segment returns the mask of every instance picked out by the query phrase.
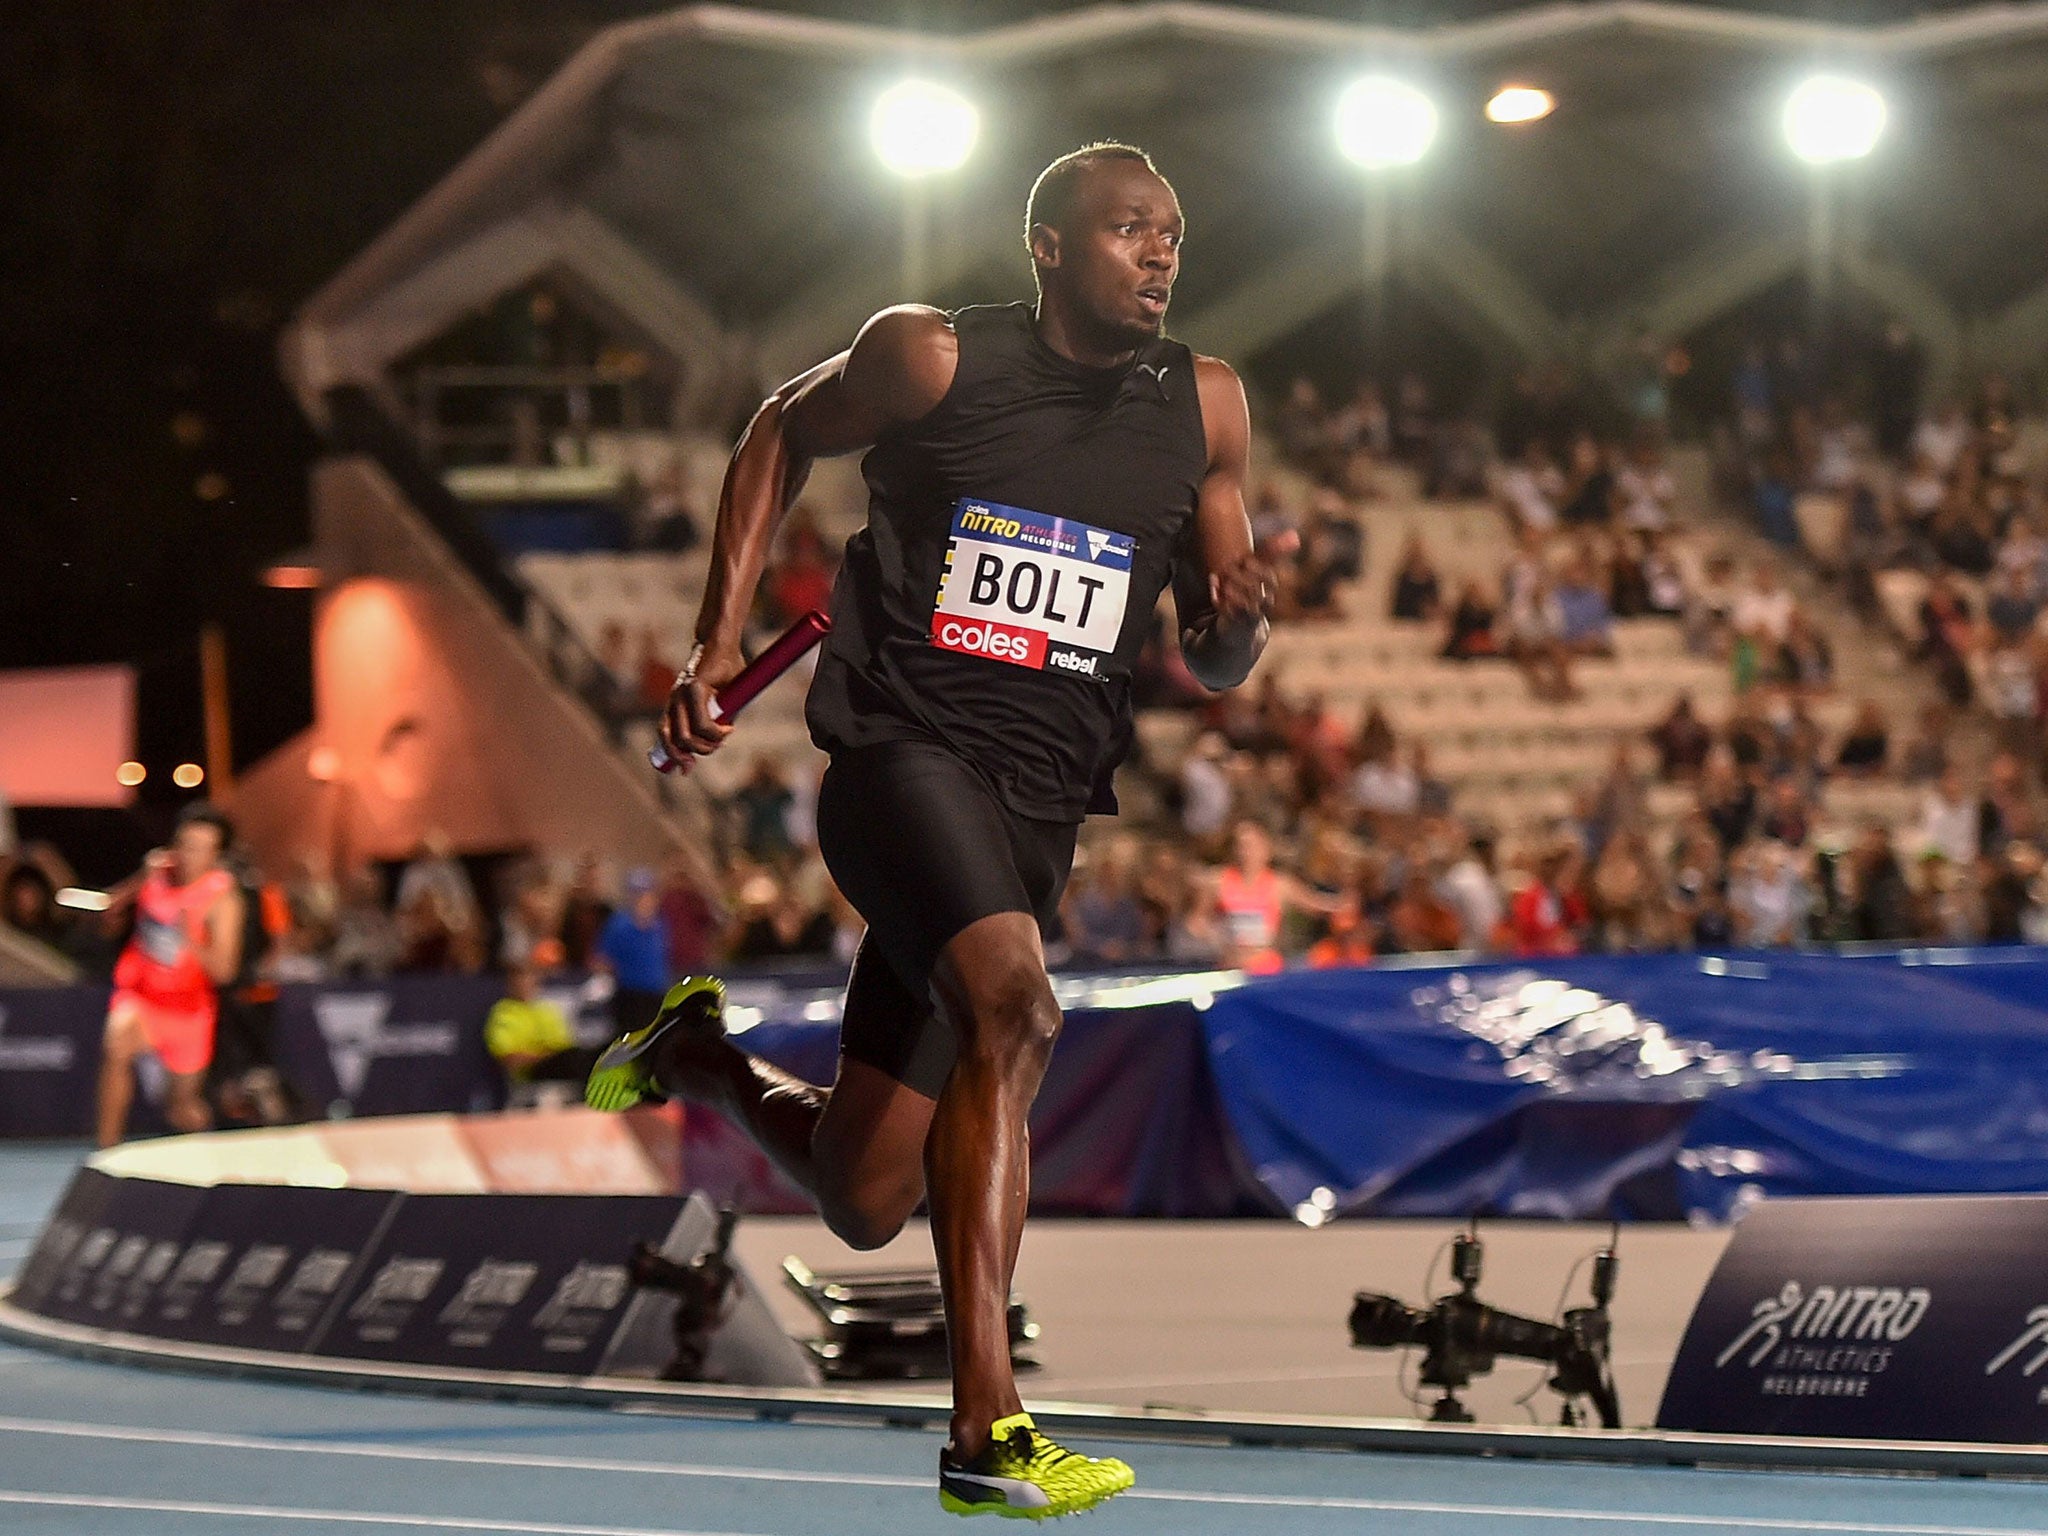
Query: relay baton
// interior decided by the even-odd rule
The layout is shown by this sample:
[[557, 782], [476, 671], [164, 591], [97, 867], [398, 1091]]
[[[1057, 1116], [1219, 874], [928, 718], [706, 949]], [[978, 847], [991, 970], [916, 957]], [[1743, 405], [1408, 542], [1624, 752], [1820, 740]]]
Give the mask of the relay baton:
[[[713, 722], [731, 719], [831, 631], [832, 621], [823, 610], [809, 610], [713, 695], [708, 711]], [[688, 770], [688, 757], [681, 762], [671, 757], [664, 745], [658, 744], [647, 753], [650, 765], [661, 774]]]

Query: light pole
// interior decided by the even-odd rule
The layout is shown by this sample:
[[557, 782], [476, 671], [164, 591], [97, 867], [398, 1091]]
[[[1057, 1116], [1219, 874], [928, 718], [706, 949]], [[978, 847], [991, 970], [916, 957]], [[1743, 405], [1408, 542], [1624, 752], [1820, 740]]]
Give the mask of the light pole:
[[1818, 73], [1802, 81], [1786, 98], [1781, 125], [1792, 153], [1810, 167], [1807, 269], [1814, 340], [1819, 343], [1832, 298], [1840, 238], [1840, 167], [1870, 155], [1887, 125], [1888, 109], [1883, 95], [1865, 82], [1837, 75]]
[[979, 113], [970, 99], [951, 87], [925, 79], [908, 78], [888, 88], [877, 97], [869, 117], [870, 142], [879, 161], [903, 183], [901, 274], [904, 301], [921, 302], [929, 297], [931, 229], [930, 177], [958, 169], [970, 157], [979, 135]]
[[1340, 153], [1366, 173], [1363, 242], [1368, 350], [1376, 356], [1384, 349], [1387, 287], [1395, 252], [1394, 214], [1388, 183], [1390, 172], [1417, 162], [1426, 154], [1438, 131], [1439, 113], [1433, 101], [1417, 87], [1390, 76], [1375, 74], [1356, 79], [1338, 98], [1334, 127]]

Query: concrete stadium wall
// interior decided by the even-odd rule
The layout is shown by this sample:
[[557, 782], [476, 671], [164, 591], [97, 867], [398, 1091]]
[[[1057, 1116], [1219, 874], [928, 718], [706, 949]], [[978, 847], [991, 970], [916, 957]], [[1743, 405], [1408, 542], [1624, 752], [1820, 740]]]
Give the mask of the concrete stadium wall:
[[314, 646], [315, 725], [244, 776], [233, 805], [245, 835], [268, 868], [284, 870], [300, 857], [321, 856], [342, 868], [366, 858], [404, 857], [431, 831], [443, 833], [457, 849], [533, 848], [597, 855], [628, 863], [657, 863], [681, 852], [703, 862], [646, 784], [639, 782], [581, 703], [557, 686], [521, 636], [373, 463], [352, 457], [323, 462], [313, 475], [314, 524], [325, 585], [316, 615]]

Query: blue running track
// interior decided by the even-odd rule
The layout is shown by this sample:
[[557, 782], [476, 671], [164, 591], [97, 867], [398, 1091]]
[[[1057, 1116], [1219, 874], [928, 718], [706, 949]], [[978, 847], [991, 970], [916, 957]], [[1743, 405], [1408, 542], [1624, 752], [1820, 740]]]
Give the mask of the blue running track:
[[[0, 1532], [18, 1536], [198, 1536], [198, 1532], [359, 1536], [369, 1532], [497, 1532], [549, 1536], [898, 1536], [960, 1528], [935, 1506], [936, 1436], [901, 1430], [766, 1424], [324, 1391], [93, 1364], [0, 1345]], [[1139, 1469], [1139, 1490], [1088, 1518], [1087, 1531], [1185, 1536], [1564, 1536], [1651, 1536], [1714, 1531], [1966, 1536], [2048, 1531], [2048, 1484], [1661, 1469], [1170, 1445], [1090, 1445], [1126, 1456]], [[0, 1152], [0, 1271], [20, 1261], [30, 1228], [76, 1158], [77, 1151]]]

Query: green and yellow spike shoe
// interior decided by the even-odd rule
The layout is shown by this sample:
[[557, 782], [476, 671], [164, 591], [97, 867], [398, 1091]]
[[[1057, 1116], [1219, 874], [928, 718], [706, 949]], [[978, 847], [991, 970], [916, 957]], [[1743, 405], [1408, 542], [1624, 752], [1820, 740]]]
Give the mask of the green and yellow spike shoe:
[[1020, 1413], [997, 1421], [981, 1454], [963, 1462], [942, 1450], [940, 1461], [940, 1504], [945, 1511], [962, 1516], [993, 1514], [1003, 1517], [1038, 1520], [1080, 1513], [1134, 1486], [1134, 1471], [1120, 1459], [1092, 1458], [1066, 1450], [1039, 1432], [1029, 1414]]
[[597, 1110], [619, 1112], [645, 1101], [663, 1102], [668, 1095], [655, 1076], [656, 1055], [679, 1034], [712, 1042], [723, 1037], [724, 983], [713, 976], [693, 976], [676, 983], [666, 994], [661, 1008], [649, 1025], [619, 1037], [600, 1054], [586, 1082], [585, 1102]]

